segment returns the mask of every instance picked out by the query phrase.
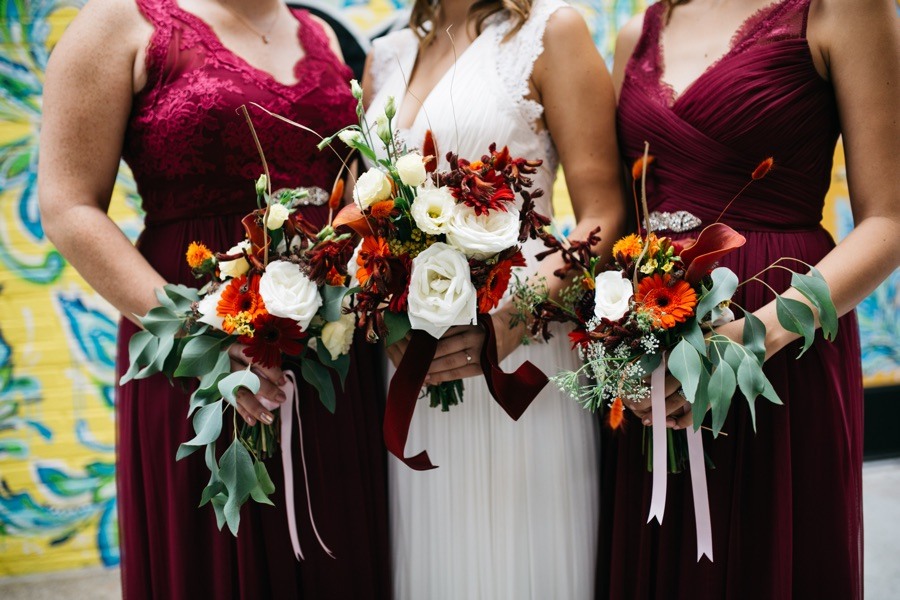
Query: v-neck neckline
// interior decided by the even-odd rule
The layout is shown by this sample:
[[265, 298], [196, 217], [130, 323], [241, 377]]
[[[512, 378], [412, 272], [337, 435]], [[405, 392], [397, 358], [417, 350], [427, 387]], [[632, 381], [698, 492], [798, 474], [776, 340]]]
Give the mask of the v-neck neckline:
[[198, 15], [182, 8], [177, 0], [171, 0], [172, 7], [185, 19], [192, 23], [195, 28], [206, 31], [209, 41], [217, 49], [233, 57], [235, 63], [259, 77], [280, 87], [289, 89], [297, 87], [303, 80], [297, 75], [301, 66], [310, 54], [304, 41], [304, 34], [305, 24], [300, 19], [297, 13], [290, 6], [286, 7], [297, 25], [296, 37], [299, 46], [303, 53], [293, 66], [292, 71], [295, 81], [289, 83], [279, 80], [271, 73], [251, 63], [246, 59], [225, 45], [218, 33], [207, 21]]
[[663, 41], [663, 37], [666, 27], [664, 10], [659, 10], [657, 16], [660, 21], [657, 30], [656, 48], [657, 74], [657, 83], [666, 93], [668, 107], [673, 108], [703, 80], [713, 72], [724, 62], [736, 54], [741, 43], [748, 34], [748, 26], [759, 19], [764, 15], [772, 13], [792, 0], [774, 0], [754, 11], [740, 22], [731, 37], [727, 48], [725, 52], [701, 71], [699, 75], [695, 78], [678, 93], [673, 86], [665, 80], [666, 60]]
[[[469, 55], [471, 50], [485, 37], [491, 27], [487, 23], [481, 33], [473, 39], [471, 43], [462, 51], [444, 72], [434, 85], [419, 102], [418, 106], [408, 127], [401, 126], [398, 119], [397, 128], [402, 131], [411, 131], [415, 126], [424, 110], [425, 106], [436, 90], [442, 86], [448, 77], [452, 77], [463, 60]], [[419, 39], [410, 30], [415, 46], [409, 64], [410, 81], [417, 65], [420, 52]], [[397, 108], [397, 114], [400, 115], [407, 100], [417, 101], [417, 98], [409, 94], [409, 83], [407, 82], [403, 89], [403, 96]]]

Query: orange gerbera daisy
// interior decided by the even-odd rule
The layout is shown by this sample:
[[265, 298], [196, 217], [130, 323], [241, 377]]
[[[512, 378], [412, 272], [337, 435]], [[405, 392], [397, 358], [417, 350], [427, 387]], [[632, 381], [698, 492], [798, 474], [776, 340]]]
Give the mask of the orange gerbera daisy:
[[654, 319], [657, 325], [665, 329], [670, 329], [678, 323], [685, 321], [694, 314], [694, 308], [697, 303], [696, 291], [686, 282], [680, 279], [673, 282], [671, 275], [654, 274], [640, 281], [635, 299]]
[[511, 276], [511, 271], [514, 266], [525, 266], [525, 260], [521, 253], [518, 253], [512, 257], [498, 262], [491, 270], [483, 287], [477, 291], [478, 311], [482, 313], [487, 313], [498, 306], [508, 287]]
[[205, 262], [213, 257], [212, 252], [203, 244], [199, 242], [191, 242], [188, 247], [186, 254], [186, 260], [191, 269], [199, 269], [203, 264]]
[[390, 216], [394, 208], [394, 199], [389, 199], [374, 203], [369, 210], [369, 215], [376, 219], [386, 218]]
[[386, 241], [382, 238], [371, 236], [366, 236], [363, 241], [363, 244], [357, 257], [357, 263], [359, 267], [356, 274], [357, 278], [361, 285], [365, 285], [368, 280], [374, 275], [387, 268], [385, 259], [390, 256], [390, 250]]
[[643, 246], [643, 240], [638, 234], [631, 234], [630, 235], [623, 237], [614, 244], [612, 251], [614, 257], [619, 255], [620, 253], [627, 258], [633, 258], [638, 256], [642, 250]]
[[[264, 302], [259, 292], [259, 276], [253, 276], [248, 278], [246, 274], [228, 281], [217, 306], [217, 314], [222, 317], [235, 316], [244, 312], [251, 321], [261, 314], [266, 314]], [[231, 333], [226, 324], [225, 329], [227, 333]]]

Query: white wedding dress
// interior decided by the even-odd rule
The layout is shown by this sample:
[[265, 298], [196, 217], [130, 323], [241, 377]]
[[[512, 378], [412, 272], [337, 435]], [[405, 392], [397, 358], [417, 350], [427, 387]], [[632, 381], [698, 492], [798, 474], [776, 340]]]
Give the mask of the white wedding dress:
[[[443, 413], [422, 399], [413, 418], [406, 455], [426, 449], [437, 469], [417, 473], [390, 456], [390, 510], [395, 596], [398, 600], [576, 600], [593, 598], [599, 503], [598, 425], [595, 417], [549, 384], [516, 423], [491, 398], [482, 378], [465, 379], [464, 402]], [[551, 214], [551, 193], [559, 160], [549, 133], [537, 129], [543, 110], [540, 104], [526, 98], [533, 65], [543, 50], [543, 33], [551, 13], [567, 5], [559, 0], [536, 0], [529, 20], [509, 41], [501, 42], [510, 26], [503, 13], [494, 16], [425, 100], [411, 128], [400, 133], [409, 148], [421, 147], [427, 128], [434, 134], [443, 168], [448, 149], [471, 161], [482, 157], [491, 142], [509, 146], [513, 155], [544, 160], [533, 184], [547, 194], [538, 200], [538, 211]], [[418, 53], [418, 38], [406, 28], [374, 42], [370, 73], [375, 93], [369, 105], [371, 122], [390, 96], [401, 102]], [[548, 375], [579, 366], [563, 330], [549, 342], [519, 347], [502, 365], [507, 372], [529, 359]], [[533, 256], [543, 248], [539, 241], [530, 241], [524, 249], [530, 272], [537, 268]]]

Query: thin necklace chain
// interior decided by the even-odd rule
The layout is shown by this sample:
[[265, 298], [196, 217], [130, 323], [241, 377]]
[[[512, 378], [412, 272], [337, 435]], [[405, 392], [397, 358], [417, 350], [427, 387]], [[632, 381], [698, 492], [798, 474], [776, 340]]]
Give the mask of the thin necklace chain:
[[219, 4], [227, 10], [243, 24], [248, 29], [258, 36], [259, 36], [263, 43], [268, 45], [270, 43], [269, 36], [277, 23], [282, 12], [280, 3], [271, 23], [265, 32], [260, 31], [242, 15], [226, 3], [221, 0], [219, 0]]

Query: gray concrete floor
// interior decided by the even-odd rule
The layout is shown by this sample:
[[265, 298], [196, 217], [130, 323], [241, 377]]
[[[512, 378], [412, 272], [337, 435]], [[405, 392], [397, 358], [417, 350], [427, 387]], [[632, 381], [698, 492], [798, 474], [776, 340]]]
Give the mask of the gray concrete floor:
[[[867, 600], [892, 600], [900, 598], [900, 499], [900, 458], [866, 463], [864, 469], [865, 553], [865, 584]], [[118, 570], [86, 569], [86, 570], [12, 578], [0, 578], [0, 598], [7, 600], [58, 600], [62, 598], [104, 600], [120, 600]]]

